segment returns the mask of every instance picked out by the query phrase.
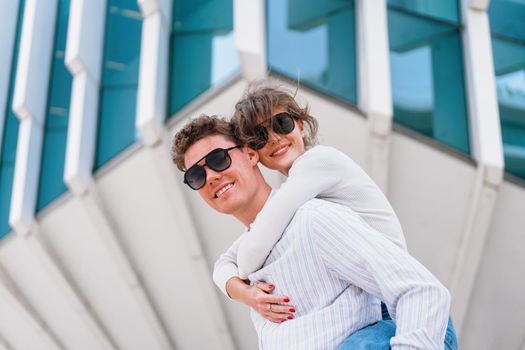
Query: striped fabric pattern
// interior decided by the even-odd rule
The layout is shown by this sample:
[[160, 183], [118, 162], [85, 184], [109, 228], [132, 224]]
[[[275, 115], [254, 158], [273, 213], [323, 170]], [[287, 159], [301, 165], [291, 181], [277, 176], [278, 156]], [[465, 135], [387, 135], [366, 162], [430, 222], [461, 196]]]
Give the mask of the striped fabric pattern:
[[332, 147], [317, 145], [304, 153], [295, 160], [291, 168], [287, 179], [278, 190], [273, 192], [264, 208], [259, 212], [255, 221], [250, 227], [250, 235], [246, 235], [239, 245], [237, 253], [237, 264], [240, 277], [244, 279], [251, 273], [257, 271], [261, 267], [276, 241], [278, 240], [298, 208], [309, 200], [314, 198], [325, 199], [349, 207], [359, 215], [371, 228], [383, 234], [398, 246], [406, 250], [406, 243], [400, 222], [388, 200], [381, 190], [361, 167], [344, 153]]
[[381, 319], [380, 299], [384, 301], [397, 325], [397, 334], [391, 341], [392, 349], [442, 349], [450, 305], [450, 294], [434, 276], [403, 249], [395, 245], [383, 235], [373, 230], [351, 209], [328, 201], [313, 199], [299, 209], [280, 240], [275, 246], [262, 269], [250, 275], [250, 281], [264, 281], [276, 285], [274, 294], [290, 296], [290, 303], [296, 308], [295, 319], [280, 324], [272, 323], [253, 311], [251, 316], [258, 334], [260, 349], [317, 349], [335, 349], [350, 334]]

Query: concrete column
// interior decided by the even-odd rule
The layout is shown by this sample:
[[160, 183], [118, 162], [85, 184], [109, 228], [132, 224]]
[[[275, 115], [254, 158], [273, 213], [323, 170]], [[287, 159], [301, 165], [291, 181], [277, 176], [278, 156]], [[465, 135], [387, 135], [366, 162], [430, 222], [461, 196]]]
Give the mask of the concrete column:
[[169, 71], [169, 55], [172, 9], [172, 2], [168, 0], [138, 0], [143, 18], [142, 35], [137, 103], [136, 127], [139, 131], [143, 142], [148, 145], [156, 144], [161, 138], [167, 113], [167, 98]]
[[15, 166], [12, 198], [9, 221], [14, 230], [21, 234], [27, 234], [34, 222], [34, 214], [38, 189], [43, 133], [46, 112], [50, 71], [55, 26], [57, 10], [57, 0], [35, 0], [26, 2], [24, 10], [24, 21], [22, 29], [12, 109], [20, 122], [16, 161]]
[[12, 60], [15, 44], [19, 4], [19, 0], [5, 1], [0, 2], [0, 23], [2, 23], [2, 29], [0, 32], [0, 152], [1, 148], [3, 135], [3, 128], [5, 123], [6, 115], [4, 114], [6, 110], [9, 92], [10, 75], [12, 64]]
[[385, 0], [357, 0], [356, 4], [357, 30], [357, 56], [358, 78], [358, 105], [368, 118], [369, 128], [368, 158], [366, 170], [383, 191], [387, 193], [388, 181], [388, 163], [390, 148], [390, 137], [393, 113], [392, 108], [392, 97], [390, 75], [388, 30], [387, 21], [387, 5]]
[[91, 185], [92, 173], [96, 143], [96, 132], [98, 115], [99, 89], [101, 76], [106, 10], [106, 0], [72, 0], [71, 2], [65, 58], [65, 63], [73, 77], [65, 164], [64, 179], [73, 193], [78, 194], [84, 193]]
[[489, 228], [499, 186], [503, 177], [503, 151], [495, 79], [490, 30], [487, 12], [489, 1], [462, 0], [463, 23], [465, 27], [463, 34], [464, 53], [469, 111], [471, 149], [472, 157], [477, 161], [478, 173], [477, 178], [472, 190], [470, 210], [465, 220], [463, 234], [456, 265], [450, 285], [452, 296], [452, 313], [454, 317], [458, 334], [461, 333], [468, 309], [469, 301], [483, 254]]
[[234, 26], [235, 44], [240, 60], [242, 73], [244, 78], [249, 81], [255, 79], [263, 79], [267, 77], [266, 46], [266, 12], [264, 0], [234, 0]]

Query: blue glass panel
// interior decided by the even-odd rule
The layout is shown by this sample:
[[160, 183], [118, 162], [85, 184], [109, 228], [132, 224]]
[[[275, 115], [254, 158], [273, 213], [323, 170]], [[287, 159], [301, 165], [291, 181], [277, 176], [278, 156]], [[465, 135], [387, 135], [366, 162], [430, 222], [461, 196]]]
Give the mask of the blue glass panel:
[[19, 5], [17, 29], [15, 41], [15, 45], [11, 68], [9, 92], [6, 111], [0, 111], [0, 113], [5, 113], [5, 121], [2, 140], [0, 147], [0, 238], [4, 236], [10, 231], [9, 218], [15, 161], [18, 136], [19, 123], [11, 108], [15, 81], [20, 37], [23, 20], [24, 5], [25, 1], [21, 0]]
[[505, 166], [507, 172], [519, 177], [525, 180], [525, 2], [514, 0], [494, 0], [490, 1], [489, 16], [492, 35], [492, 47], [496, 78], [496, 82], [503, 146]]
[[269, 0], [267, 12], [268, 24], [268, 62], [270, 69], [325, 93], [354, 104], [357, 104], [355, 33], [355, 11], [354, 0], [337, 0], [323, 1], [309, 0], [305, 1], [293, 0]]
[[96, 168], [100, 167], [121, 151], [131, 145], [135, 140], [135, 125], [134, 121], [136, 100], [137, 91], [135, 85], [128, 88], [122, 87], [115, 89], [108, 88], [103, 91], [100, 102], [102, 114], [100, 114], [98, 130], [98, 149], [96, 163]]
[[491, 33], [500, 35], [510, 39], [518, 40], [525, 44], [525, 2], [518, 0], [494, 0], [490, 1], [489, 14]]
[[70, 3], [70, 0], [60, 0], [58, 5], [57, 24], [55, 32], [55, 39], [50, 79], [49, 91], [43, 143], [39, 189], [37, 200], [37, 209], [38, 211], [67, 190], [63, 180], [67, 133], [71, 86], [71, 77], [65, 66], [64, 59]]
[[99, 113], [97, 147], [95, 158], [95, 169], [99, 168], [136, 140], [135, 123], [136, 97], [137, 92], [142, 20], [136, 0], [109, 0], [106, 22], [103, 65], [102, 82], [100, 97], [100, 109]]
[[510, 173], [525, 179], [525, 46], [512, 41], [507, 41], [493, 37], [493, 52], [496, 74], [496, 82], [500, 117], [505, 164], [505, 170]]
[[460, 22], [459, 0], [388, 0], [388, 5], [419, 15], [426, 16], [441, 20], [459, 24]]
[[233, 0], [182, 0], [174, 2], [173, 17], [173, 24], [171, 40], [171, 56], [170, 60], [171, 70], [170, 76], [169, 113], [171, 116], [196, 97], [214, 85], [222, 81], [239, 69], [240, 63], [235, 50], [233, 32]]
[[456, 26], [448, 25], [393, 9], [388, 9], [388, 18], [392, 85], [395, 121], [435, 139], [469, 155], [469, 144], [466, 99], [463, 72], [462, 50], [459, 31]]

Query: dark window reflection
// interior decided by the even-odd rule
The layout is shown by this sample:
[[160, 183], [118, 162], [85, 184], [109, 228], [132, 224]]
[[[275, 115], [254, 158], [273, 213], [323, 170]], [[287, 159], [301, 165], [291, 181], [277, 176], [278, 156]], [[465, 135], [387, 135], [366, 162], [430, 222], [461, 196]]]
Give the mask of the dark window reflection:
[[394, 120], [399, 123], [435, 139], [464, 153], [469, 154], [469, 142], [462, 51], [459, 28], [454, 25], [448, 25], [440, 21], [412, 14], [389, 7], [388, 16], [392, 86], [394, 109]]
[[206, 90], [230, 76], [241, 67], [235, 49], [233, 31], [233, 0], [182, 0], [173, 2], [173, 21], [171, 41], [170, 76], [169, 114], [173, 115], [183, 107]]
[[498, 101], [501, 125], [505, 165], [505, 170], [514, 175], [525, 179], [525, 3], [517, 1], [495, 0], [490, 2], [489, 17], [492, 35], [492, 43]]
[[268, 63], [270, 69], [323, 92], [355, 104], [357, 104], [356, 81], [355, 16], [354, 1], [274, 0], [269, 0], [267, 13], [268, 29]]

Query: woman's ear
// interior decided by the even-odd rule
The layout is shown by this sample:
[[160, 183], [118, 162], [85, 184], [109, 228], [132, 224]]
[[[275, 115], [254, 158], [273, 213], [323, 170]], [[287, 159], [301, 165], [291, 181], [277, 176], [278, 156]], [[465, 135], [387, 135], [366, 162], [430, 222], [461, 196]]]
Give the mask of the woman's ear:
[[243, 151], [247, 156], [249, 161], [254, 165], [256, 165], [259, 161], [259, 155], [257, 151], [253, 149], [246, 145], [244, 146], [243, 147]]
[[295, 121], [297, 124], [301, 133], [301, 136], [305, 137], [304, 136], [304, 120], [300, 119], [296, 119], [296, 121]]

